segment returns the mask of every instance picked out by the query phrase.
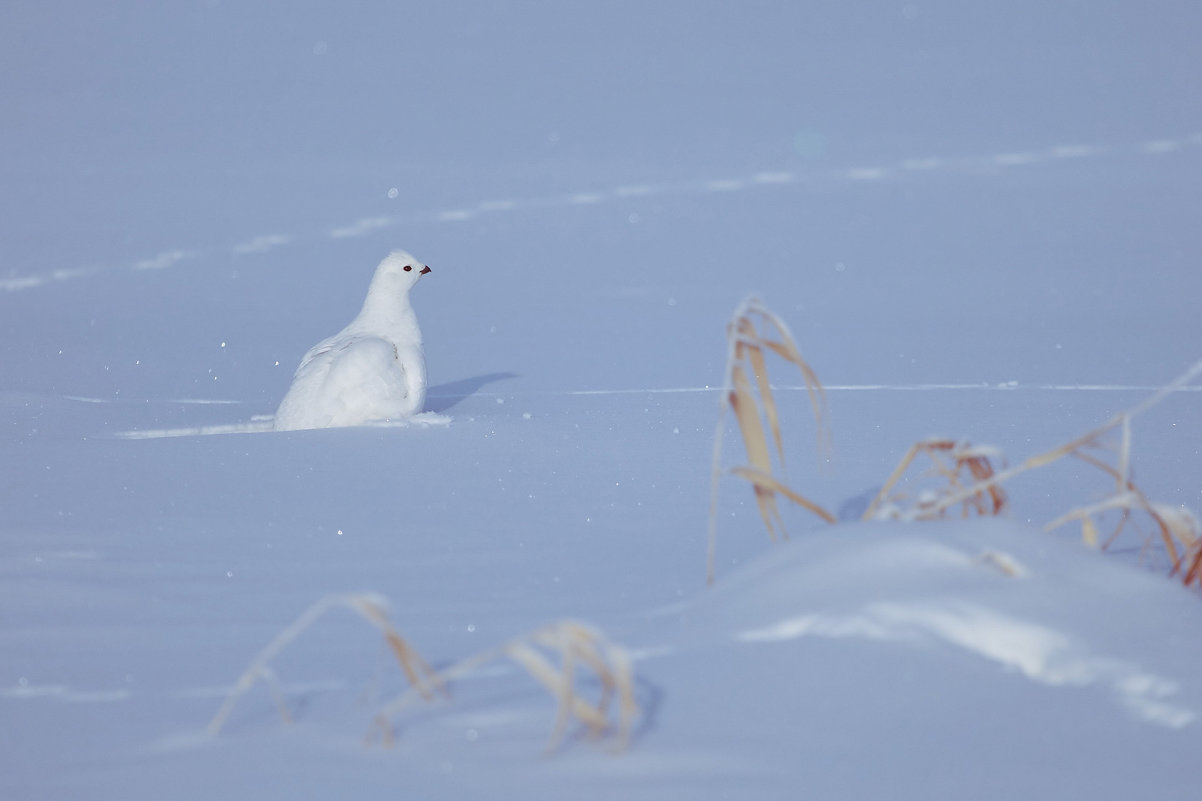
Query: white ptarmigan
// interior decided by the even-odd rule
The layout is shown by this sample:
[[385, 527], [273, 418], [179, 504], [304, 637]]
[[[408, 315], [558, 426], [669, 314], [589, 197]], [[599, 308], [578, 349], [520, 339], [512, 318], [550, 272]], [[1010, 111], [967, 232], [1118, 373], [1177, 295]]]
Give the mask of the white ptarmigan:
[[378, 264], [359, 315], [339, 333], [318, 343], [305, 354], [274, 417], [275, 430], [293, 430], [362, 425], [367, 422], [406, 419], [422, 411], [426, 393], [426, 372], [421, 333], [409, 299], [410, 289], [431, 269], [403, 250], [394, 250]]

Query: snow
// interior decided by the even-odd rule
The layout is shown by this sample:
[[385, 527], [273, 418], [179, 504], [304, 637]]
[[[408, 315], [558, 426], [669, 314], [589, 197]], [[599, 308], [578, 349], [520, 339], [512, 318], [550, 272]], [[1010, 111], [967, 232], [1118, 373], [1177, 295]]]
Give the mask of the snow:
[[[1199, 593], [1167, 577], [1167, 557], [1144, 525], [1103, 553], [1084, 546], [1074, 525], [1044, 534], [1043, 525], [1113, 489], [1092, 466], [1066, 461], [1013, 479], [1007, 520], [853, 523], [910, 444], [936, 433], [1002, 449], [1012, 464], [1068, 441], [1138, 403], [1200, 358], [1202, 120], [1196, 116], [1199, 11], [1186, 7], [947, 3], [701, 5], [683, 2], [594, 6], [526, 2], [410, 8], [204, 4], [123, 9], [15, 4], [0, 23], [7, 111], [0, 131], [0, 797], [51, 799], [378, 798], [1189, 797], [1202, 705]], [[398, 713], [393, 746], [363, 743], [376, 711], [406, 686], [375, 628], [352, 613], [332, 609], [271, 661], [293, 723], [283, 724], [265, 683], [245, 692], [216, 738], [204, 730], [251, 659], [318, 599], [354, 592], [387, 597], [391, 623], [437, 668], [561, 619], [584, 619], [632, 655], [641, 714], [624, 753], [575, 730], [550, 754], [556, 702], [521, 668], [500, 661], [454, 682], [451, 698]], [[752, 291], [787, 322], [828, 391], [835, 455], [818, 459], [804, 388], [778, 389], [791, 485], [840, 513], [836, 527], [787, 509], [788, 543], [769, 543], [748, 487], [729, 475], [719, 483], [716, 584], [704, 585], [709, 472], [730, 311]], [[276, 433], [271, 422], [302, 348], [339, 329], [362, 300], [369, 266], [397, 245], [424, 255], [438, 272], [418, 301], [429, 372], [426, 412], [405, 424]], [[1133, 428], [1134, 479], [1154, 502], [1202, 508], [1197, 382], [1137, 418]], [[731, 425], [726, 465], [743, 457]]]

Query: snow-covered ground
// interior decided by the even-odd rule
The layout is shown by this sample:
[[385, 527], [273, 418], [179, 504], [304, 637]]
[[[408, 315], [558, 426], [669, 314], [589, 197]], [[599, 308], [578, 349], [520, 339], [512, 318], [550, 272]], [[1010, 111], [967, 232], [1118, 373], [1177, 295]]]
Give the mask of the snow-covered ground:
[[[1092, 467], [1066, 462], [1015, 479], [1009, 519], [928, 525], [824, 523], [788, 509], [789, 543], [770, 545], [747, 487], [731, 476], [720, 485], [717, 583], [704, 586], [710, 458], [730, 310], [752, 290], [788, 322], [828, 390], [836, 451], [818, 460], [804, 392], [780, 391], [792, 485], [851, 519], [913, 441], [937, 433], [1000, 446], [1013, 463], [1085, 433], [1201, 358], [1202, 56], [1194, 41], [1202, 13], [1186, 4], [1076, 3], [603, 3], [360, 4], [16, 4], [0, 10], [5, 111], [0, 125], [0, 797], [17, 799], [534, 798], [1189, 798], [1202, 714], [1202, 598], [1167, 578], [1167, 556], [1131, 529], [1107, 554], [1085, 548], [1074, 526], [1046, 535], [1042, 525], [1108, 490]], [[623, 754], [576, 732], [548, 755], [556, 704], [521, 669], [499, 662], [455, 684], [450, 699], [400, 713], [392, 747], [362, 743], [378, 705], [405, 687], [376, 630], [348, 611], [330, 611], [272, 663], [294, 722], [283, 724], [265, 684], [244, 694], [217, 738], [204, 730], [243, 668], [272, 637], [324, 595], [366, 590], [389, 598], [391, 622], [437, 668], [563, 617], [589, 621], [633, 655], [641, 714]], [[422, 425], [273, 433], [269, 420], [303, 351], [356, 314], [375, 263], [399, 246], [434, 268], [412, 298], [426, 339], [432, 418]], [[1202, 396], [1196, 387], [1174, 394], [1134, 423], [1135, 478], [1156, 501], [1202, 507]]]

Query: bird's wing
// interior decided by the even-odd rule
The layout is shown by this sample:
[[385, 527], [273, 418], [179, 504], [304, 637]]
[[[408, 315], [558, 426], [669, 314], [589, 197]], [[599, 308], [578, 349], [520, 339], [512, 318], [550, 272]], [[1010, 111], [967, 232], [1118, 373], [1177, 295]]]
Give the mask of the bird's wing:
[[319, 370], [327, 369], [339, 352], [345, 349], [355, 341], [353, 337], [348, 337], [344, 331], [323, 340], [312, 347], [303, 356], [294, 374], [294, 378], [298, 377], [315, 369]]
[[418, 413], [423, 410], [426, 395], [427, 383], [426, 365], [423, 351], [420, 342], [410, 345], [394, 344], [399, 368], [404, 375], [407, 406], [405, 414], [409, 415]]
[[329, 420], [328, 426], [354, 425], [369, 421], [400, 417], [408, 414], [408, 382], [406, 374], [398, 361], [395, 347], [385, 339], [365, 337], [347, 343], [320, 358], [330, 359], [330, 365], [316, 394], [316, 405]]
[[290, 387], [276, 414], [276, 428], [282, 430], [358, 425], [377, 420], [404, 418], [421, 411], [425, 396], [425, 369], [420, 346], [398, 346], [383, 337], [342, 334], [320, 342], [306, 354], [297, 370]]

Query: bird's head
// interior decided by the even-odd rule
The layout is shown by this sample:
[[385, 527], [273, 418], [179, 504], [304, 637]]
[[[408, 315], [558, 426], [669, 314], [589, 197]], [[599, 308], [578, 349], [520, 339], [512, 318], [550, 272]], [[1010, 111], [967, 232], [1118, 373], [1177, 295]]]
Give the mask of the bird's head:
[[387, 293], [406, 292], [424, 275], [431, 272], [431, 268], [419, 261], [406, 251], [394, 250], [379, 263], [372, 281], [371, 292], [382, 291]]

